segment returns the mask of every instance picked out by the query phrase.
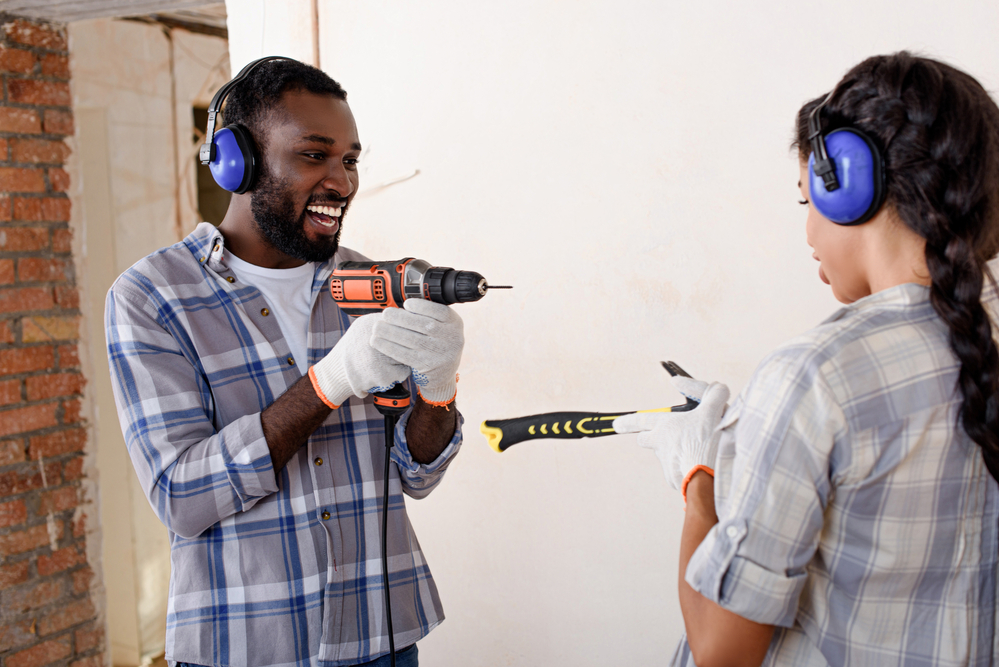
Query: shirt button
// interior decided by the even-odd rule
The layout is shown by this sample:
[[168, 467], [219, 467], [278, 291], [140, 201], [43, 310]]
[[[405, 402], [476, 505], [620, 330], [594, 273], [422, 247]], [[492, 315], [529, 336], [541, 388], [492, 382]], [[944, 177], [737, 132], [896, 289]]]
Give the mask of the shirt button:
[[288, 357], [287, 360], [288, 364], [292, 366], [296, 365], [295, 364], [295, 362], [293, 358], [292, 357]]
[[330, 517], [331, 516], [329, 512], [328, 511], [324, 511], [321, 515], [323, 520], [328, 520]]
[[316, 466], [320, 466], [323, 464], [323, 460], [321, 457], [317, 457], [314, 461], [314, 462]]
[[726, 535], [731, 538], [736, 538], [738, 534], [738, 529], [734, 526], [729, 526], [726, 530]]
[[201, 261], [202, 263], [206, 261], [206, 258], [205, 257], [201, 257], [200, 259], [200, 263]]
[[264, 308], [260, 311], [261, 313], [261, 315], [266, 317], [267, 316], [271, 313], [270, 312], [268, 308]]
[[235, 282], [235, 278], [233, 276], [229, 276], [225, 278], [228, 282], [233, 283]]

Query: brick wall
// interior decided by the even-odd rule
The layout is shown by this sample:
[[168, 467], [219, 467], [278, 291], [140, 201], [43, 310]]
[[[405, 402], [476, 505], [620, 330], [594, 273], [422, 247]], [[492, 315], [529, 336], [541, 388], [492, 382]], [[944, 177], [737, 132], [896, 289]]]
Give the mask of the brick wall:
[[45, 665], [99, 667], [104, 664], [104, 636], [89, 586], [93, 573], [87, 561], [85, 516], [82, 511], [83, 452], [88, 437], [81, 416], [83, 381], [78, 354], [79, 300], [72, 257], [67, 172], [62, 168], [70, 150], [63, 140], [73, 133], [66, 27], [20, 19], [0, 14], [0, 79], [3, 85], [0, 106], [0, 667], [35, 667]]

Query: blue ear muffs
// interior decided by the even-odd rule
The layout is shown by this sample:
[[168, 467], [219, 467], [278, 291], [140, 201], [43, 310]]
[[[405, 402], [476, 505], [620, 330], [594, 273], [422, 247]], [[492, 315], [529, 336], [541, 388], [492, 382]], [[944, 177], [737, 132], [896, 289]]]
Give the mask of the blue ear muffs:
[[249, 132], [235, 124], [224, 127], [215, 133], [212, 141], [214, 158], [208, 163], [215, 182], [225, 190], [239, 194], [247, 192], [254, 183], [258, 172], [258, 160], [255, 145]]
[[823, 135], [821, 131], [819, 116], [825, 101], [812, 112], [809, 119], [810, 139], [813, 149], [809, 159], [809, 183], [810, 201], [820, 214], [835, 223], [843, 225], [858, 225], [867, 222], [879, 211], [885, 200], [886, 191], [883, 158], [875, 143], [863, 132], [854, 128], [841, 128]]
[[228, 93], [257, 67], [263, 63], [275, 60], [294, 60], [290, 58], [278, 56], [269, 56], [254, 61], [245, 66], [234, 78], [225, 84], [217, 91], [208, 108], [208, 120], [205, 143], [200, 147], [199, 156], [201, 164], [208, 165], [217, 184], [225, 190], [241, 195], [253, 187], [259, 170], [260, 157], [252, 137], [247, 129], [235, 124], [231, 124], [215, 132], [216, 118]]

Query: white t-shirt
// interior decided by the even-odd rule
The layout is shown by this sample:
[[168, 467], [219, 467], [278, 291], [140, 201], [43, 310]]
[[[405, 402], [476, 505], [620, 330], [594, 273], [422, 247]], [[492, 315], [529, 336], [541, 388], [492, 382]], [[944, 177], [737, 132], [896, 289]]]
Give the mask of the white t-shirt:
[[308, 367], [308, 332], [311, 313], [311, 289], [316, 265], [308, 262], [298, 267], [286, 269], [274, 269], [261, 267], [247, 262], [224, 250], [223, 261], [238, 275], [240, 280], [257, 288], [262, 293], [278, 323], [298, 367], [303, 369]]

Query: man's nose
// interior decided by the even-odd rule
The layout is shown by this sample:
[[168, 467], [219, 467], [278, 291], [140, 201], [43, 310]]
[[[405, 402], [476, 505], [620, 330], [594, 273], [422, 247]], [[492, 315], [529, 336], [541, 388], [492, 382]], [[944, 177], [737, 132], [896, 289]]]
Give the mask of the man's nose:
[[351, 178], [351, 174], [342, 162], [335, 160], [329, 160], [330, 168], [326, 176], [322, 182], [323, 187], [328, 190], [333, 190], [342, 197], [346, 198], [352, 194], [355, 188], [355, 183]]

